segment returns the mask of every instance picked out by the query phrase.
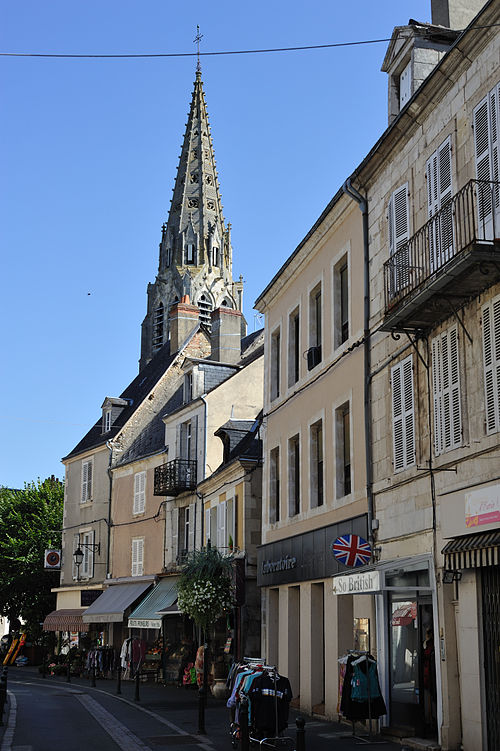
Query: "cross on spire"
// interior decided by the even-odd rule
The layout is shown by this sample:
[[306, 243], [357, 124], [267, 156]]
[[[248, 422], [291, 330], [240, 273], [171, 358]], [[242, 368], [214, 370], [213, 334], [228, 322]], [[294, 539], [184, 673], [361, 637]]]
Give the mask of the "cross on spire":
[[194, 40], [192, 41], [197, 43], [197, 67], [196, 69], [197, 73], [201, 73], [200, 54], [200, 42], [203, 37], [203, 34], [200, 34], [200, 28], [198, 24], [197, 26], [197, 34]]

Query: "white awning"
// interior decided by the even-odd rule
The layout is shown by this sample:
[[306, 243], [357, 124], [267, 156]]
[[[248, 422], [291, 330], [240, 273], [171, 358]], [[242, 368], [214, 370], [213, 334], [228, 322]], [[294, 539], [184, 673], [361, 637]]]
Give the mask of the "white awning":
[[121, 622], [124, 617], [125, 610], [134, 604], [139, 597], [151, 586], [152, 581], [143, 581], [134, 583], [115, 584], [106, 589], [89, 608], [83, 612], [83, 623], [98, 623]]

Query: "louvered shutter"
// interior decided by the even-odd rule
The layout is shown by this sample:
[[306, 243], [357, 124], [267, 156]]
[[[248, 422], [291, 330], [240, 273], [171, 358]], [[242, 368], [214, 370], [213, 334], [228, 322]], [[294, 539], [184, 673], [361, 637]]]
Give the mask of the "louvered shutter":
[[414, 402], [413, 393], [413, 364], [412, 355], [391, 369], [393, 435], [394, 470], [398, 471], [413, 464], [415, 460]]
[[227, 547], [226, 532], [226, 501], [221, 501], [217, 506], [217, 547], [221, 550]]
[[190, 551], [194, 550], [195, 546], [195, 530], [196, 526], [195, 519], [195, 513], [196, 505], [193, 503], [189, 505], [189, 517], [188, 540], [188, 550]]
[[[499, 110], [499, 99], [500, 86], [497, 86], [483, 99], [475, 109], [473, 114], [474, 130], [474, 138], [477, 181], [486, 181], [478, 186], [478, 228], [479, 238], [490, 240], [496, 235], [500, 234], [498, 226], [499, 219], [500, 199], [498, 188], [496, 186], [492, 195], [491, 181], [499, 181], [499, 136], [498, 132]], [[494, 232], [494, 219], [497, 226]]]
[[[426, 166], [427, 186], [428, 218], [431, 219], [436, 215], [439, 209], [438, 184], [438, 157], [437, 152], [434, 152], [428, 161]], [[432, 273], [438, 266], [438, 234], [435, 219], [428, 225], [429, 229], [428, 239], [429, 245], [429, 250], [430, 268]]]
[[450, 420], [451, 424], [450, 439], [450, 448], [454, 448], [461, 445], [462, 440], [461, 401], [460, 368], [459, 365], [459, 339], [457, 326], [450, 329], [448, 341], [449, 353], [449, 380], [450, 402]]
[[132, 540], [132, 576], [141, 576], [143, 573], [144, 549], [144, 540], [141, 538], [136, 538]]
[[393, 193], [389, 202], [389, 212], [388, 216], [389, 228], [389, 244], [390, 255], [393, 259], [393, 284], [392, 295], [397, 294], [409, 284], [410, 278], [410, 263], [408, 242], [409, 238], [409, 216], [408, 193], [408, 183], [406, 183]]
[[94, 569], [94, 554], [92, 546], [94, 543], [94, 531], [83, 533], [82, 547], [84, 555], [82, 566], [82, 576], [86, 578], [92, 578]]
[[432, 364], [433, 380], [435, 447], [436, 455], [461, 445], [462, 439], [461, 404], [458, 330], [455, 326], [434, 338], [432, 345]]
[[132, 547], [131, 558], [132, 556], [131, 575], [133, 576], [137, 576], [137, 563], [138, 557], [137, 540], [132, 538]]
[[485, 391], [486, 431], [489, 434], [500, 430], [500, 302], [500, 295], [483, 307], [482, 315], [483, 333], [483, 347]]
[[491, 129], [491, 152], [492, 156], [491, 163], [492, 171], [491, 178], [494, 183], [493, 193], [494, 213], [494, 218], [493, 237], [500, 238], [500, 153], [500, 82], [490, 93]]
[[81, 495], [81, 503], [84, 503], [92, 499], [92, 470], [93, 468], [92, 461], [82, 461], [82, 472]]
[[452, 199], [451, 138], [449, 138], [438, 148], [438, 174], [439, 184], [438, 188], [439, 204], [439, 257], [440, 265], [444, 264], [451, 258], [453, 250], [453, 219], [451, 197]]
[[172, 562], [176, 561], [179, 554], [178, 540], [179, 530], [179, 510], [176, 506], [172, 511], [171, 519], [172, 527]]
[[72, 577], [75, 581], [78, 576], [78, 568], [75, 562], [74, 555], [73, 555], [79, 546], [80, 539], [80, 535], [77, 533], [73, 535], [72, 559]]
[[442, 384], [441, 361], [441, 337], [435, 337], [432, 341], [432, 374], [433, 396], [434, 418], [434, 444], [435, 454], [438, 455], [442, 452], [443, 442], [442, 413]]
[[145, 509], [145, 493], [146, 475], [145, 471], [141, 471], [143, 472], [136, 473], [134, 477], [134, 497], [133, 512], [134, 514], [143, 513]]

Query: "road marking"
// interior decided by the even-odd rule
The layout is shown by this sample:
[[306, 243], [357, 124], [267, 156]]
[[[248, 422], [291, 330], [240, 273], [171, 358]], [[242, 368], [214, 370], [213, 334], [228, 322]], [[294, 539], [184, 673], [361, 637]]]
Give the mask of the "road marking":
[[10, 691], [6, 691], [9, 698], [9, 716], [0, 751], [12, 751], [12, 742], [16, 725], [17, 705], [16, 696]]
[[105, 709], [94, 699], [88, 695], [80, 694], [75, 694], [75, 698], [82, 703], [85, 708], [91, 715], [111, 737], [123, 751], [151, 751], [150, 747], [145, 744], [123, 724], [119, 721], [109, 712]]

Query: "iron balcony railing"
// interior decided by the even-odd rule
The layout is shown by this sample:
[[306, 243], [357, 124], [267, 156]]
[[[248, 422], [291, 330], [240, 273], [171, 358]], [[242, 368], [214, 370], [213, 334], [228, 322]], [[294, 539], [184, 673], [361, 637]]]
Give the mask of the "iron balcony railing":
[[165, 496], [175, 496], [182, 492], [196, 489], [197, 464], [196, 460], [175, 459], [165, 464], [155, 468], [154, 483], [154, 495]]
[[500, 234], [500, 183], [471, 180], [456, 194], [422, 227], [401, 247], [396, 251], [384, 265], [384, 285], [386, 314], [393, 310], [401, 301], [427, 281], [432, 276], [438, 274], [451, 261], [461, 253], [477, 245], [492, 246]]

